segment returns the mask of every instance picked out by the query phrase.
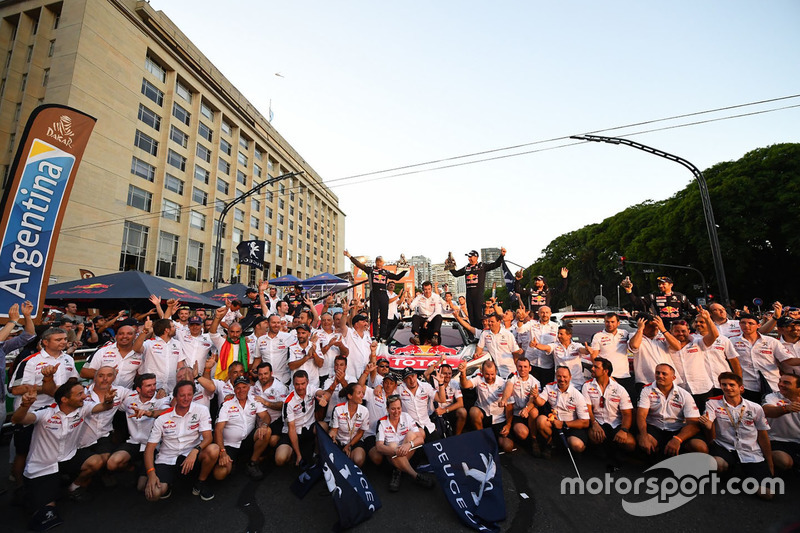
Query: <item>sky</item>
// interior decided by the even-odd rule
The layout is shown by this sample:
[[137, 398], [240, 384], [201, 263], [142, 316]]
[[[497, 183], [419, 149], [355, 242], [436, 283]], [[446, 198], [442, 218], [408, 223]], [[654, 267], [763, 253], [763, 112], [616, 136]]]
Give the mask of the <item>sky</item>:
[[[600, 143], [576, 143], [567, 136], [589, 132], [628, 138], [683, 157], [702, 169], [774, 143], [800, 142], [800, 107], [683, 127], [688, 123], [800, 105], [800, 97], [626, 128], [621, 126], [800, 94], [800, 73], [796, 59], [800, 44], [800, 1], [780, 0], [769, 2], [720, 1], [626, 2], [328, 1], [276, 2], [272, 0], [217, 2], [202, 0], [151, 0], [152, 7], [165, 13], [265, 117], [272, 106], [274, 126], [328, 184], [346, 215], [345, 244], [352, 254], [390, 259], [421, 254], [442, 263], [451, 250], [460, 267], [468, 250], [505, 246], [508, 260], [526, 266], [535, 261], [552, 239], [645, 201], [667, 199], [694, 179], [683, 166], [632, 148]], [[344, 178], [445, 159], [449, 161], [350, 179]], [[488, 154], [450, 159], [494, 150]]]

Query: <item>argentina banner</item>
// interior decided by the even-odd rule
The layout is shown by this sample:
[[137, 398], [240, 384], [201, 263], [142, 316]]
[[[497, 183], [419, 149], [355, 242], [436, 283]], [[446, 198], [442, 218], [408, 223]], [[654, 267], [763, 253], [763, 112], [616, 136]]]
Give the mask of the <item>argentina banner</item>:
[[77, 170], [95, 122], [94, 118], [68, 107], [55, 105], [43, 105], [33, 111], [24, 130], [10, 173], [10, 178], [0, 205], [2, 216], [0, 227], [0, 318], [7, 318], [7, 310], [14, 304], [28, 299], [34, 304], [33, 317], [37, 317], [40, 312], [57, 242], [58, 234]]

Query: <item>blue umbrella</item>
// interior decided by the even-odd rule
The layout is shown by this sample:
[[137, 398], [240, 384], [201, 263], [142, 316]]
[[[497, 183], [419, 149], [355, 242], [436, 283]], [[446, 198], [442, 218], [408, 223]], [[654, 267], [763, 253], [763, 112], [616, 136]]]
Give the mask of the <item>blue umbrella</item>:
[[269, 280], [269, 284], [276, 286], [287, 286], [300, 285], [302, 284], [302, 280], [292, 275], [285, 275], [280, 277]]
[[325, 285], [349, 285], [348, 281], [328, 273], [322, 273], [302, 281], [302, 286], [307, 287]]
[[249, 287], [241, 283], [237, 283], [202, 293], [201, 295], [216, 301], [217, 306], [224, 304], [225, 299], [230, 300], [234, 299], [243, 300], [246, 296], [246, 291]]

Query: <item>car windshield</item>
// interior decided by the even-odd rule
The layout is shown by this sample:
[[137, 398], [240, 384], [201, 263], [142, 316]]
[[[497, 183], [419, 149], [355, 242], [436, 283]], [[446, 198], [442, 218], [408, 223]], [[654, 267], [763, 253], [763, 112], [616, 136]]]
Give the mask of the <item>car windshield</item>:
[[[573, 341], [582, 344], [586, 342], [590, 343], [594, 334], [604, 329], [603, 323], [588, 323], [572, 322], [573, 334], [572, 332]], [[628, 331], [632, 334], [636, 332], [636, 329], [625, 323], [620, 323], [619, 329]]]
[[[464, 344], [464, 340], [461, 332], [458, 327], [457, 323], [453, 322], [443, 322], [440, 330], [441, 338], [440, 344], [452, 348], [461, 348]], [[409, 340], [412, 335], [410, 321], [404, 321], [399, 324], [392, 337], [390, 344], [392, 346], [406, 346], [410, 344]]]

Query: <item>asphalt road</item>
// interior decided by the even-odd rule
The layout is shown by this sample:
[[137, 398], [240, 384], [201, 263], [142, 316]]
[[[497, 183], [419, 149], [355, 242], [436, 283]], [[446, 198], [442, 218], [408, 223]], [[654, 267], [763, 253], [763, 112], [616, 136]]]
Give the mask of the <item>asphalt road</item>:
[[[784, 527], [800, 517], [800, 477], [793, 475], [786, 477], [786, 493], [769, 503], [747, 495], [701, 495], [679, 508], [658, 516], [643, 518], [634, 517], [623, 511], [621, 495], [560, 495], [561, 479], [573, 476], [573, 467], [566, 455], [555, 455], [552, 460], [534, 459], [527, 451], [518, 450], [501, 456], [503, 486], [507, 508], [507, 519], [502, 524], [502, 531], [510, 533], [572, 531], [656, 532], [660, 531], [703, 532], [727, 531], [772, 532], [800, 531]], [[106, 532], [189, 531], [312, 533], [330, 531], [338, 516], [322, 481], [301, 501], [288, 490], [298, 472], [293, 468], [275, 468], [261, 482], [252, 482], [241, 472], [215, 487], [216, 498], [206, 503], [191, 495], [191, 487], [186, 483], [177, 485], [170, 499], [151, 504], [133, 488], [133, 475], [120, 475], [117, 487], [105, 488], [96, 482], [90, 489], [95, 501], [80, 504], [65, 500], [58, 503], [65, 524], [54, 531]], [[379, 531], [388, 533], [446, 531], [455, 533], [473, 531], [459, 522], [439, 487], [427, 489], [415, 485], [406, 477], [398, 493], [388, 493], [389, 473], [369, 465], [364, 470], [382, 501], [383, 507], [368, 521], [351, 530], [355, 533]], [[11, 494], [7, 492], [0, 497], [0, 532], [25, 531], [27, 516], [23, 509], [11, 505]], [[580, 457], [577, 464], [584, 478], [605, 475], [605, 462], [596, 457]], [[8, 445], [5, 438], [0, 450], [0, 487], [8, 487]], [[638, 478], [644, 469], [642, 464], [628, 463], [614, 476]]]

